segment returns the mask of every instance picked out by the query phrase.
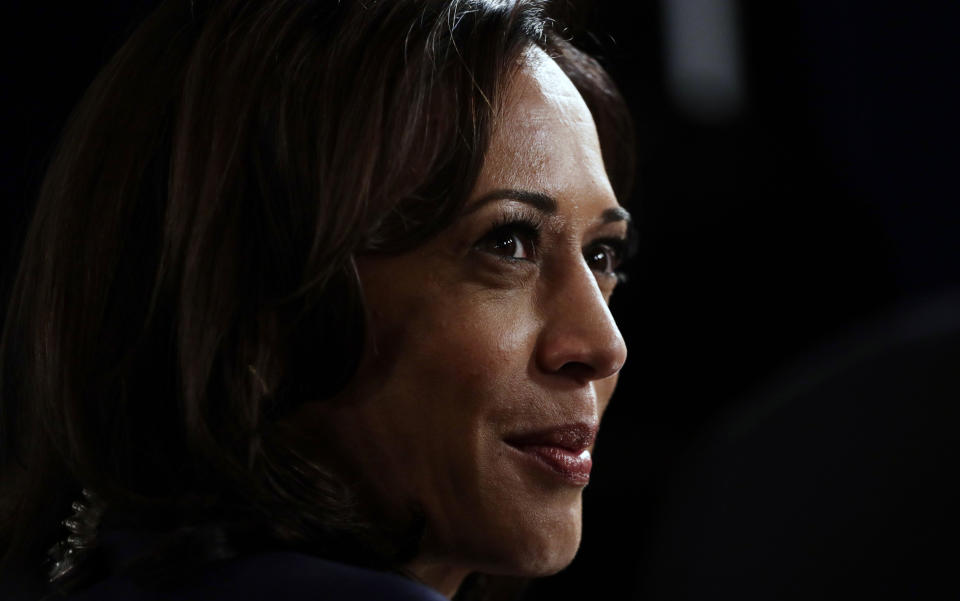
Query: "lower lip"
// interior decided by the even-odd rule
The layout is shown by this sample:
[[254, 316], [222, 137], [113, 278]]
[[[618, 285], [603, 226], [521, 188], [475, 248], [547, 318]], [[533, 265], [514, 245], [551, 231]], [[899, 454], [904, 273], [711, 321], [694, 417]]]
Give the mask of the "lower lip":
[[536, 465], [556, 475], [571, 484], [581, 486], [588, 484], [592, 465], [591, 453], [587, 450], [577, 453], [559, 447], [539, 445], [517, 446], [509, 445], [513, 448], [534, 461]]

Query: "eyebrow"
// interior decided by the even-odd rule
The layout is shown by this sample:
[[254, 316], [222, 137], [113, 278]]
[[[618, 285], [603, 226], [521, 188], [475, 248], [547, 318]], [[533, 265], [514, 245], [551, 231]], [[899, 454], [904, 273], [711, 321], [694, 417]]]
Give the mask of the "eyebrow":
[[[553, 198], [545, 194], [533, 191], [516, 189], [496, 189], [485, 194], [476, 200], [464, 211], [464, 215], [474, 212], [490, 202], [497, 200], [508, 199], [517, 201], [531, 206], [546, 214], [552, 214], [557, 212], [558, 202]], [[601, 214], [601, 220], [603, 224], [622, 221], [632, 224], [632, 218], [629, 212], [621, 207], [614, 207], [604, 210]]]
[[603, 211], [601, 215], [603, 223], [609, 223], [623, 221], [631, 225], [633, 221], [631, 214], [627, 210], [622, 207], [614, 207]]
[[484, 194], [463, 211], [465, 215], [474, 212], [489, 203], [495, 200], [508, 199], [515, 200], [531, 206], [544, 213], [551, 214], [556, 213], [558, 206], [557, 200], [545, 194], [533, 191], [514, 189], [497, 189]]

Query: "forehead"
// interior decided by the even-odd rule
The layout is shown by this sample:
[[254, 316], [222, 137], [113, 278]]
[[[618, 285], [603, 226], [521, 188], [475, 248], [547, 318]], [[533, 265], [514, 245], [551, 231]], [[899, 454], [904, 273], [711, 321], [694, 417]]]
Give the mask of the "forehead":
[[555, 62], [540, 48], [532, 48], [523, 53], [520, 66], [508, 83], [478, 185], [478, 191], [496, 187], [522, 187], [551, 195], [559, 199], [601, 199], [607, 205], [616, 205], [614, 195], [604, 168], [597, 131], [589, 109], [574, 85]]

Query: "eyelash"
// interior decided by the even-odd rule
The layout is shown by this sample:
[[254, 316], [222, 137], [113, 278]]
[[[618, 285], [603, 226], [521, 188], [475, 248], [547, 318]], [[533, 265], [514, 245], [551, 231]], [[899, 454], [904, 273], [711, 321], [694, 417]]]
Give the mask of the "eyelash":
[[[538, 213], [527, 214], [521, 210], [501, 215], [497, 220], [488, 230], [478, 243], [489, 240], [493, 240], [499, 234], [519, 234], [531, 242], [535, 253], [539, 246], [541, 233], [544, 223], [542, 216]], [[503, 257], [512, 260], [523, 260], [510, 257]]]
[[[518, 239], [526, 238], [531, 244], [535, 255], [540, 244], [540, 234], [544, 224], [542, 216], [536, 212], [527, 213], [521, 209], [500, 216], [483, 237], [476, 243], [475, 247], [480, 247], [483, 243], [496, 240], [498, 236], [506, 234], [516, 235]], [[609, 272], [599, 272], [615, 276], [618, 282], [623, 282], [627, 279], [622, 269], [626, 261], [632, 256], [631, 245], [627, 238], [611, 237], [594, 239], [584, 250], [585, 257], [594, 249], [605, 245], [615, 255], [612, 259], [615, 263], [614, 269]], [[495, 255], [502, 259], [512, 262], [532, 259]]]

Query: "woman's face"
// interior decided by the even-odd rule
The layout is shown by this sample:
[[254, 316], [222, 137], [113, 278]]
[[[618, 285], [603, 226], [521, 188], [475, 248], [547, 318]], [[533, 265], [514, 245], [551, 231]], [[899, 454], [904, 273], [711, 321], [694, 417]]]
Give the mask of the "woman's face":
[[442, 592], [452, 593], [466, 572], [477, 571], [535, 576], [557, 572], [572, 560], [581, 539], [581, 494], [587, 481], [593, 438], [626, 357], [625, 345], [607, 305], [618, 278], [615, 272], [627, 233], [626, 212], [619, 207], [605, 172], [594, 122], [581, 96], [555, 63], [539, 50], [531, 50], [509, 89], [478, 183], [461, 217], [428, 243], [401, 256], [360, 258], [358, 266], [371, 316], [371, 341], [354, 382], [336, 400], [311, 405], [309, 422], [332, 438], [351, 475], [363, 484], [382, 510], [400, 517], [410, 506], [420, 506], [428, 523], [421, 554], [409, 569]]

